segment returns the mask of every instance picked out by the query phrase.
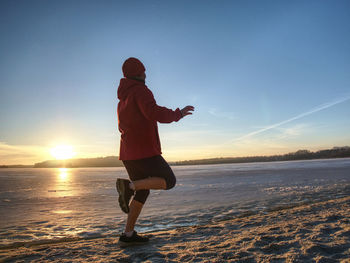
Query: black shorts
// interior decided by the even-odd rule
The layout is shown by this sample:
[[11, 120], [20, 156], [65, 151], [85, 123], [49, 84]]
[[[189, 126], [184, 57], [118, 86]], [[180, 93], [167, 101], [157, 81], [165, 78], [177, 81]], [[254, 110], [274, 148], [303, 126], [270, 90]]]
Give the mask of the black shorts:
[[[168, 164], [161, 155], [157, 155], [149, 158], [140, 159], [136, 160], [124, 160], [123, 163], [128, 173], [129, 177], [131, 181], [135, 181], [152, 177], [157, 177], [164, 178], [166, 182], [166, 190], [170, 189], [174, 187], [176, 183], [176, 179], [174, 174], [172, 170]], [[134, 199], [144, 204], [149, 194], [149, 190], [140, 190], [135, 193]]]

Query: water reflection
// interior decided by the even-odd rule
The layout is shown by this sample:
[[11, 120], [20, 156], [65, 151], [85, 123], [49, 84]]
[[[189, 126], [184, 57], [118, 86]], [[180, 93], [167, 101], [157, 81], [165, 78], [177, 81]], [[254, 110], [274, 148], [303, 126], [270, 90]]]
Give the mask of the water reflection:
[[58, 168], [59, 170], [59, 181], [64, 182], [66, 182], [69, 177], [70, 173], [69, 175], [69, 171], [68, 168]]
[[72, 196], [74, 195], [74, 191], [72, 186], [73, 180], [72, 169], [66, 168], [57, 168], [55, 182], [53, 192], [55, 197], [59, 197]]

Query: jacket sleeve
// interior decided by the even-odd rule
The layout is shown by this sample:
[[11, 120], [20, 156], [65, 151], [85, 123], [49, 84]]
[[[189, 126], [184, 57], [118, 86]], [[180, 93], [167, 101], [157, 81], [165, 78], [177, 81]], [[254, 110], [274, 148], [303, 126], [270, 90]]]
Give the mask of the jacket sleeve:
[[165, 107], [158, 106], [151, 91], [148, 88], [144, 87], [137, 92], [136, 96], [136, 100], [139, 107], [143, 115], [148, 119], [157, 121], [161, 123], [171, 123], [171, 122], [180, 120], [182, 117], [181, 111], [178, 108], [174, 111]]

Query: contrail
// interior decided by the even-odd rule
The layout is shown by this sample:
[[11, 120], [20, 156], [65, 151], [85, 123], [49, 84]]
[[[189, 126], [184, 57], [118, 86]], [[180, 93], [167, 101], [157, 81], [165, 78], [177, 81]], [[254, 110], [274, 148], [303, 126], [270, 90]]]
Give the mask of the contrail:
[[350, 99], [350, 96], [348, 96], [344, 98], [340, 98], [320, 105], [311, 110], [291, 118], [272, 125], [266, 127], [250, 133], [233, 140], [234, 141], [238, 141], [255, 135], [280, 126], [290, 122], [301, 118], [312, 114], [328, 108], [333, 106], [344, 102]]

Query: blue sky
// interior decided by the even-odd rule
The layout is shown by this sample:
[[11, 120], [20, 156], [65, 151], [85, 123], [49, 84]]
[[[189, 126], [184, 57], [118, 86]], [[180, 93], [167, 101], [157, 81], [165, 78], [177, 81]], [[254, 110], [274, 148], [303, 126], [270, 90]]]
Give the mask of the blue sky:
[[122, 74], [120, 65], [130, 56], [138, 57], [146, 66], [147, 84], [154, 94], [158, 104], [173, 109], [191, 104], [197, 107], [194, 115], [173, 124], [160, 124], [160, 133], [164, 156], [169, 160], [284, 153], [301, 149], [317, 150], [337, 146], [350, 145], [350, 1], [285, 1], [0, 1], [0, 163], [20, 163], [29, 164], [51, 158], [49, 149], [60, 144], [68, 144], [74, 147], [79, 157], [118, 155], [119, 141], [116, 111], [116, 90]]

